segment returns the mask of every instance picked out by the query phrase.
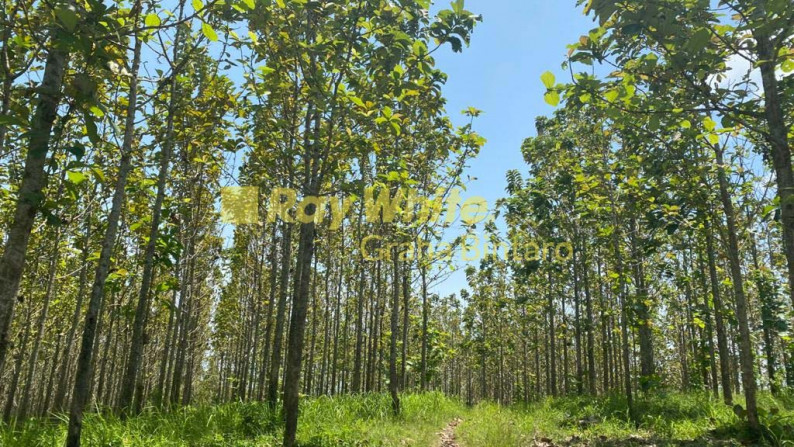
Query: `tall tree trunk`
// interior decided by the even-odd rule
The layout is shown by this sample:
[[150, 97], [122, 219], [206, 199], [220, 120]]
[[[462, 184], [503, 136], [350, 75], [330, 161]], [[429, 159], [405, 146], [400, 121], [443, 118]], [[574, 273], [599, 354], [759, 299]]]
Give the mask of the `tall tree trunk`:
[[631, 222], [632, 234], [630, 238], [631, 242], [634, 279], [637, 293], [636, 302], [637, 315], [635, 323], [638, 327], [640, 346], [640, 359], [641, 369], [640, 386], [643, 391], [648, 391], [653, 384], [655, 373], [655, 368], [653, 346], [652, 316], [650, 307], [648, 303], [649, 297], [645, 283], [644, 257], [637, 241], [639, 230], [635, 217], [632, 217]]
[[422, 296], [422, 322], [421, 345], [420, 384], [420, 390], [423, 392], [427, 390], [427, 365], [428, 333], [429, 307], [427, 288], [427, 267], [420, 259], [420, 268]]
[[782, 106], [776, 70], [778, 59], [777, 50], [773, 47], [772, 39], [765, 31], [757, 29], [752, 32], [755, 39], [764, 93], [764, 110], [768, 128], [767, 138], [770, 144], [772, 161], [777, 179], [777, 193], [780, 205], [783, 234], [783, 245], [787, 261], [789, 285], [789, 296], [794, 306], [794, 173], [792, 169], [792, 157], [789, 145], [788, 136], [790, 129], [785, 122], [785, 114]]
[[591, 395], [597, 395], [597, 383], [595, 359], [595, 348], [594, 325], [595, 324], [592, 299], [589, 278], [589, 271], [587, 253], [585, 247], [587, 243], [582, 243], [582, 273], [584, 286], [586, 315], [586, 322], [585, 326], [587, 334], [587, 351], [588, 373], [588, 390]]
[[47, 183], [47, 175], [45, 167], [50, 147], [51, 133], [62, 95], [61, 90], [68, 61], [69, 54], [60, 49], [57, 32], [51, 39], [42, 80], [38, 90], [38, 96], [35, 115], [32, 121], [23, 177], [17, 195], [16, 206], [12, 222], [7, 232], [7, 238], [0, 264], [0, 372], [3, 368], [9, 347], [8, 335], [13, 315], [13, 310], [23, 273], [30, 236], [36, 215], [44, 201], [43, 191]]
[[409, 304], [411, 291], [410, 286], [410, 264], [405, 267], [402, 276], [403, 310], [402, 344], [400, 384], [401, 384], [401, 389], [405, 390], [408, 385], [407, 380], [407, 366], [408, 344], [408, 334], [410, 325]]
[[548, 276], [547, 307], [549, 330], [549, 354], [550, 358], [549, 369], [549, 391], [552, 396], [557, 396], [557, 358], [556, 339], [557, 337], [555, 323], [555, 306], [553, 297], [555, 288], [554, 285], [554, 280], [551, 269], [548, 269]]
[[291, 259], [292, 229], [291, 225], [282, 221], [282, 249], [281, 266], [279, 290], [279, 299], [277, 307], [275, 332], [273, 346], [271, 353], [270, 370], [268, 376], [268, 381], [267, 402], [274, 409], [278, 401], [279, 381], [279, 375], [281, 364], [282, 353], [281, 352], [285, 320], [287, 296], [289, 289]]
[[745, 395], [747, 416], [750, 427], [756, 436], [760, 436], [761, 430], [757, 409], [755, 376], [754, 369], [754, 360], [747, 305], [744, 289], [738, 240], [738, 232], [733, 203], [730, 195], [722, 148], [715, 144], [718, 180], [721, 199], [726, 217], [727, 224], [729, 263], [732, 278], [736, 307], [736, 314], [738, 322], [740, 339], [739, 344], [740, 363], [742, 371], [742, 383]]
[[[297, 430], [298, 416], [299, 392], [306, 318], [311, 279], [311, 262], [314, 254], [315, 234], [315, 222], [301, 224], [297, 258], [295, 290], [292, 313], [290, 321], [289, 336], [284, 387], [284, 404], [285, 424], [284, 447], [294, 447]], [[316, 196], [318, 192], [316, 185], [310, 185], [306, 192], [306, 196]]]
[[[142, 41], [136, 35], [134, 52], [130, 79], [127, 111], [118, 178], [116, 183], [106, 230], [97, 264], [84, 324], [80, 353], [78, 359], [71, 405], [66, 447], [80, 447], [83, 413], [89, 398], [92, 372], [93, 349], [96, 329], [100, 318], [100, 308], [104, 292], [104, 288], [108, 274], [125, 195], [125, 189], [131, 166], [132, 148], [134, 136], [137, 101], [138, 70], [140, 65]], [[134, 17], [138, 15], [141, 3], [136, 2]]]
[[711, 218], [707, 218], [705, 226], [706, 235], [708, 264], [715, 318], [715, 324], [717, 335], [719, 360], [720, 364], [720, 376], [723, 389], [723, 397], [726, 405], [731, 405], [733, 400], [731, 381], [730, 357], [723, 317], [723, 303], [717, 275], [713, 236], [713, 230], [711, 227]]
[[397, 349], [400, 312], [399, 314], [400, 299], [399, 280], [400, 276], [398, 254], [396, 247], [392, 254], [393, 260], [391, 322], [390, 328], [391, 332], [390, 337], [389, 384], [389, 390], [392, 401], [392, 410], [395, 416], [400, 414], [400, 400], [398, 394]]
[[[159, 231], [162, 215], [162, 207], [166, 192], [167, 182], [171, 158], [175, 143], [174, 128], [178, 90], [177, 73], [172, 73], [169, 101], [167, 108], [166, 129], [161, 151], [157, 185], [157, 191], [152, 210], [151, 225], [145, 250], [143, 271], [141, 277], [141, 284], [134, 316], [132, 336], [130, 349], [122, 384], [119, 407], [126, 415], [132, 408], [145, 343], [147, 338], [144, 333], [149, 311], [149, 297], [154, 274], [154, 262], [159, 236]], [[176, 69], [180, 54], [182, 39], [182, 27], [178, 27], [173, 47], [172, 60], [172, 68]], [[180, 21], [183, 16], [184, 1], [180, 1], [179, 15]]]

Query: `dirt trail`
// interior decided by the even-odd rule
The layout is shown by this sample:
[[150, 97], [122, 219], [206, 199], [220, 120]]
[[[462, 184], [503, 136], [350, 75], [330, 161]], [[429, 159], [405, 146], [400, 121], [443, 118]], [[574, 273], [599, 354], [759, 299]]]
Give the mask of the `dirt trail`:
[[459, 418], [455, 418], [457, 419], [452, 420], [443, 431], [439, 433], [440, 437], [440, 447], [460, 447], [458, 443], [456, 443], [455, 428], [463, 421]]

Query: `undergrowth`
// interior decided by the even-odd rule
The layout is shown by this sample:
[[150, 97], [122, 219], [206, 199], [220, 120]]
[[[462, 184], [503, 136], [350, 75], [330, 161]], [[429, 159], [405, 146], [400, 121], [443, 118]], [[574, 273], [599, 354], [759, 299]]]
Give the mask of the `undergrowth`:
[[[484, 402], [468, 408], [458, 400], [435, 393], [401, 395], [403, 411], [399, 418], [391, 415], [391, 400], [387, 394], [311, 398], [302, 401], [298, 440], [301, 447], [359, 446], [438, 446], [439, 432], [452, 420], [459, 417], [464, 420], [457, 430], [457, 438], [462, 447], [492, 447], [532, 446], [539, 442], [552, 442], [556, 445], [594, 445], [617, 446], [644, 445], [751, 445], [740, 412], [705, 393], [659, 393], [649, 396], [637, 396], [636, 401], [636, 420], [630, 419], [624, 397], [615, 395], [604, 397], [565, 397], [545, 400], [527, 405], [502, 406]], [[280, 409], [271, 409], [260, 403], [236, 403], [214, 406], [193, 406], [167, 412], [148, 407], [142, 414], [123, 421], [109, 412], [88, 413], [84, 422], [83, 445], [91, 447], [141, 446], [150, 447], [279, 447], [282, 434]], [[64, 445], [67, 421], [64, 415], [30, 420], [12, 427], [0, 424], [0, 447], [48, 447]], [[766, 444], [780, 446], [794, 446], [794, 394], [774, 398], [764, 393], [759, 400]]]

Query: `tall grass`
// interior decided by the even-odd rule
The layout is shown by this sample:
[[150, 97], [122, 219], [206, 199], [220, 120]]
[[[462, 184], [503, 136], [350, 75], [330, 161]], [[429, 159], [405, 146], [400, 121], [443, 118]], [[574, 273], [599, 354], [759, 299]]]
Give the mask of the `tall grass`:
[[[625, 397], [618, 395], [603, 397], [566, 397], [551, 399], [528, 405], [520, 405], [507, 408], [487, 403], [481, 404], [471, 411], [459, 430], [465, 446], [532, 445], [535, 439], [548, 438], [557, 442], [573, 441], [596, 445], [641, 445], [645, 442], [655, 445], [738, 445], [749, 440], [745, 429], [746, 425], [734, 412], [733, 408], [705, 393], [668, 393], [663, 391], [652, 395], [640, 396], [635, 400], [637, 420], [633, 421], [629, 418]], [[773, 398], [763, 394], [761, 401], [765, 440], [752, 445], [769, 445], [794, 446], [794, 397]]]
[[[138, 416], [122, 421], [115, 416], [98, 413], [89, 414], [84, 421], [83, 445], [100, 447], [131, 446], [162, 447], [279, 446], [283, 429], [278, 410], [272, 410], [262, 403], [236, 403], [216, 406], [186, 407], [169, 413], [148, 409]], [[388, 395], [374, 394], [307, 399], [302, 402], [298, 442], [303, 447], [348, 446], [430, 446], [446, 423], [464, 411], [462, 404], [438, 393], [402, 395], [403, 412], [398, 418], [391, 414], [391, 401]], [[64, 445], [67, 419], [60, 416], [53, 419], [35, 419], [11, 427], [0, 424], [0, 447], [48, 447]]]
[[[359, 446], [412, 446], [433, 447], [438, 445], [440, 431], [453, 419], [460, 417], [464, 420], [456, 430], [461, 447], [514, 447], [535, 445], [535, 440], [549, 438], [559, 445], [603, 445], [618, 446], [641, 445], [739, 445], [744, 438], [744, 422], [737, 417], [732, 408], [704, 393], [659, 393], [638, 397], [636, 401], [638, 421], [630, 421], [624, 397], [616, 395], [603, 397], [566, 397], [546, 400], [528, 405], [502, 406], [491, 403], [482, 403], [470, 408], [455, 399], [436, 393], [401, 395], [403, 410], [399, 417], [392, 416], [390, 396], [382, 394], [310, 398], [302, 400], [298, 443], [304, 447]], [[187, 407], [165, 413], [149, 407], [140, 415], [123, 421], [108, 412], [89, 413], [84, 422], [84, 445], [91, 447], [141, 446], [148, 447], [279, 447], [283, 428], [279, 409], [272, 410], [262, 403], [234, 403], [225, 405]], [[13, 428], [0, 424], [0, 447], [50, 447], [64, 445], [67, 419], [61, 417], [26, 421]], [[775, 397], [764, 394], [760, 398], [761, 417], [768, 445], [794, 446], [794, 394]]]

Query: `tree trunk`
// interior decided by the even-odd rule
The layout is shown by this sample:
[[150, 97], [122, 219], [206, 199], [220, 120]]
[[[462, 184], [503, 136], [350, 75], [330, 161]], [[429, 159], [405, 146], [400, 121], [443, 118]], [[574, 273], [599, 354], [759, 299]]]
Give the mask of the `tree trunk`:
[[740, 364], [742, 371], [742, 382], [746, 401], [748, 422], [755, 435], [760, 436], [761, 430], [757, 409], [755, 376], [754, 371], [754, 360], [747, 305], [747, 301], [745, 296], [741, 266], [741, 261], [737, 236], [738, 232], [733, 204], [730, 193], [723, 157], [722, 148], [715, 144], [717, 172], [721, 198], [727, 222], [729, 263], [731, 272], [736, 305], [736, 316], [738, 321], [740, 338], [739, 343]]
[[3, 368], [9, 347], [8, 335], [13, 315], [13, 310], [23, 273], [30, 236], [36, 215], [44, 201], [43, 191], [47, 183], [47, 174], [45, 167], [49, 150], [52, 128], [62, 96], [61, 90], [68, 61], [69, 54], [58, 48], [58, 35], [52, 37], [41, 84], [37, 91], [39, 92], [35, 115], [32, 121], [23, 177], [17, 195], [16, 207], [11, 225], [8, 229], [6, 243], [0, 263], [0, 372]]
[[[66, 443], [66, 447], [79, 447], [82, 426], [83, 412], [89, 397], [92, 372], [93, 348], [96, 330], [100, 316], [99, 312], [117, 233], [119, 221], [124, 201], [127, 180], [131, 167], [132, 148], [135, 126], [135, 118], [137, 103], [137, 77], [140, 64], [142, 42], [136, 37], [132, 67], [126, 120], [118, 178], [115, 186], [111, 209], [108, 219], [106, 232], [103, 241], [86, 314], [80, 352], [77, 365]], [[140, 4], [136, 3], [139, 9]]]
[[717, 275], [713, 236], [713, 232], [711, 226], [710, 218], [705, 219], [705, 228], [707, 245], [706, 249], [708, 258], [710, 280], [712, 292], [712, 298], [714, 306], [715, 324], [717, 335], [719, 360], [720, 362], [720, 376], [723, 389], [723, 394], [725, 405], [732, 405], [732, 395], [730, 361], [730, 357], [723, 317], [723, 304]]
[[[294, 447], [297, 430], [298, 418], [299, 391], [307, 310], [308, 305], [311, 279], [311, 263], [314, 252], [315, 236], [315, 222], [301, 225], [297, 258], [295, 290], [292, 313], [290, 324], [284, 388], [284, 404], [285, 424], [284, 447]], [[306, 192], [306, 196], [317, 196], [316, 186], [311, 185]]]
[[399, 312], [400, 301], [399, 278], [400, 276], [398, 254], [397, 249], [393, 249], [392, 258], [393, 256], [392, 295], [391, 324], [390, 327], [391, 332], [390, 337], [391, 341], [390, 346], [389, 375], [389, 390], [392, 401], [392, 411], [395, 416], [400, 415], [400, 400], [398, 394], [397, 349], [400, 313]]
[[[162, 206], [166, 192], [166, 183], [169, 171], [170, 161], [174, 146], [174, 125], [178, 90], [177, 73], [172, 73], [169, 102], [167, 110], [166, 129], [161, 151], [155, 202], [152, 209], [152, 215], [150, 231], [144, 255], [144, 264], [137, 304], [133, 322], [133, 329], [130, 349], [122, 384], [119, 406], [124, 415], [133, 409], [132, 405], [145, 343], [147, 338], [144, 333], [149, 311], [149, 297], [154, 274], [154, 261], [157, 245], [162, 214]], [[172, 59], [174, 69], [178, 61], [182, 37], [182, 27], [178, 27], [174, 42]], [[182, 9], [185, 3], [181, 2], [179, 17], [182, 18]]]

